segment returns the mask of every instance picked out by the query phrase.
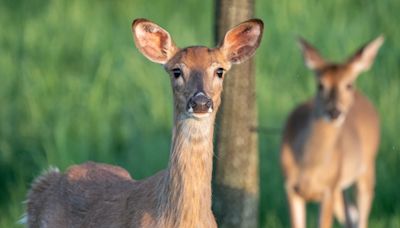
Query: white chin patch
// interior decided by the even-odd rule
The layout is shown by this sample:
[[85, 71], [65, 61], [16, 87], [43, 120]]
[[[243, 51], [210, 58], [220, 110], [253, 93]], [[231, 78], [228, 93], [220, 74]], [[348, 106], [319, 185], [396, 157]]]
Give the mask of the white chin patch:
[[345, 115], [343, 114], [341, 114], [337, 119], [333, 121], [335, 125], [335, 126], [339, 126], [343, 124], [341, 123], [343, 123], [345, 119]]
[[187, 111], [188, 116], [193, 117], [199, 119], [206, 118], [210, 116], [213, 111], [212, 107], [211, 109], [210, 107], [207, 112], [203, 113], [195, 113], [192, 108], [189, 108]]
[[210, 113], [192, 113], [192, 116], [196, 118], [200, 118], [199, 119], [201, 118], [205, 118], [210, 116]]

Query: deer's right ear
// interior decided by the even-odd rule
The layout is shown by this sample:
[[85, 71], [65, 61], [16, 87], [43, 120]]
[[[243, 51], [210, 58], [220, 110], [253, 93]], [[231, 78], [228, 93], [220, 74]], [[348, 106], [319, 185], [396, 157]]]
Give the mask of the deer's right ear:
[[170, 58], [174, 56], [178, 50], [173, 41], [169, 33], [165, 30], [156, 24], [146, 19], [135, 19], [132, 24], [132, 30], [134, 41], [136, 46], [142, 54], [150, 60], [156, 63], [164, 64], [168, 62]]
[[308, 68], [312, 70], [318, 70], [324, 67], [326, 63], [325, 62], [325, 61], [315, 48], [304, 39], [303, 38], [299, 38], [298, 41], [298, 43], [302, 51], [304, 58], [305, 63]]

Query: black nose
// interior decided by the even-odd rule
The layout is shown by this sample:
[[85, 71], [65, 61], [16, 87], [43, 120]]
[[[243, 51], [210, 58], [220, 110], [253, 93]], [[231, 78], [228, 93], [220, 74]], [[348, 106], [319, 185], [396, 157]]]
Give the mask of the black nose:
[[187, 108], [189, 112], [200, 113], [206, 113], [212, 111], [213, 105], [213, 101], [202, 92], [198, 92], [195, 94], [189, 99]]
[[333, 108], [329, 110], [328, 109], [327, 113], [330, 118], [334, 120], [335, 119], [337, 119], [340, 115], [341, 114], [340, 110], [337, 109], [337, 108]]

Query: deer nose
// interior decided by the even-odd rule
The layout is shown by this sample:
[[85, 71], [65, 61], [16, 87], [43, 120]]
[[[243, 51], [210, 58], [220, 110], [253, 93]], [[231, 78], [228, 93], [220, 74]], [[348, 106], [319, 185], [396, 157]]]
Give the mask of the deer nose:
[[197, 92], [189, 99], [187, 107], [188, 111], [188, 112], [199, 113], [207, 113], [212, 112], [213, 108], [213, 101], [207, 96], [202, 92]]
[[337, 119], [340, 115], [341, 113], [341, 111], [336, 108], [333, 108], [329, 110], [328, 109], [327, 113], [329, 117], [333, 120]]

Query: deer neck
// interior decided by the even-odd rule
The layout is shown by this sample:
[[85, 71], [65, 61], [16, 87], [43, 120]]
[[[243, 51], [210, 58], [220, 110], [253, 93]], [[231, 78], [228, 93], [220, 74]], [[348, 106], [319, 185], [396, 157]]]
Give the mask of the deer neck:
[[328, 163], [332, 162], [332, 160], [335, 156], [335, 147], [337, 143], [338, 137], [342, 128], [342, 124], [340, 124], [326, 120], [325, 118], [316, 116], [312, 116], [309, 121], [306, 135], [307, 139], [303, 141], [305, 141], [303, 155], [303, 164], [305, 167], [316, 168], [314, 167], [324, 166]]
[[208, 216], [210, 216], [211, 210], [211, 189], [212, 167], [213, 145], [213, 131], [215, 116], [208, 117], [210, 118], [198, 120], [189, 118], [179, 119], [175, 119], [175, 123], [173, 131], [173, 137], [170, 157], [168, 167], [162, 188], [163, 190], [159, 196], [159, 209], [167, 224], [173, 224], [174, 227], [194, 227], [209, 220]]

